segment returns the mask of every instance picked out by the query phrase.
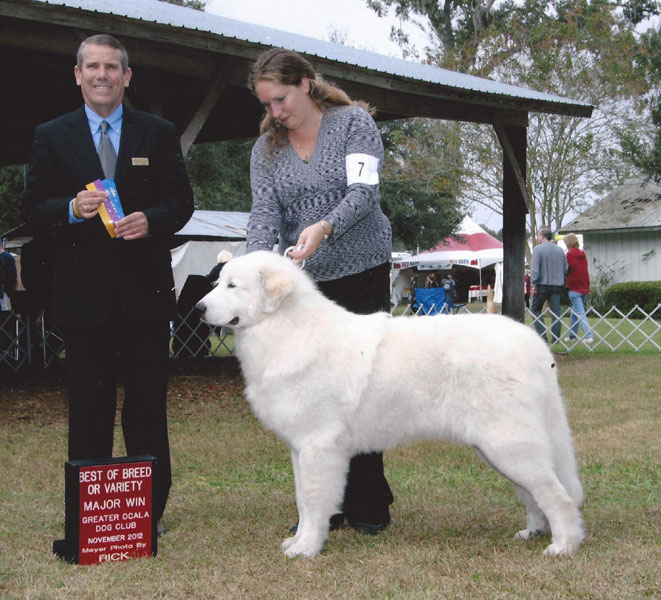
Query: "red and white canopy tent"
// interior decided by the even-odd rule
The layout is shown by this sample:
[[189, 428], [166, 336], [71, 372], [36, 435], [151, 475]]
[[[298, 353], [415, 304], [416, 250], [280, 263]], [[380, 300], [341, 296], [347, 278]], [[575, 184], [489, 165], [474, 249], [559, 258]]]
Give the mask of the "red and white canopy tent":
[[465, 216], [456, 232], [458, 239], [449, 237], [439, 242], [436, 246], [404, 260], [399, 268], [416, 267], [421, 270], [439, 270], [451, 268], [452, 265], [457, 265], [480, 269], [503, 261], [503, 243], [488, 233], [470, 218]]
[[462, 221], [456, 233], [457, 239], [449, 237], [441, 241], [433, 248], [411, 257], [411, 261], [416, 261], [419, 269], [424, 270], [438, 268], [430, 265], [445, 263], [480, 269], [503, 261], [503, 243], [489, 234], [467, 215]]
[[483, 229], [468, 216], [465, 216], [456, 232], [457, 239], [449, 237], [439, 242], [435, 247], [399, 261], [393, 261], [393, 269], [417, 268], [419, 270], [448, 270], [455, 266], [473, 268], [479, 271], [481, 288], [481, 273], [482, 269], [503, 261], [503, 243], [488, 233]]

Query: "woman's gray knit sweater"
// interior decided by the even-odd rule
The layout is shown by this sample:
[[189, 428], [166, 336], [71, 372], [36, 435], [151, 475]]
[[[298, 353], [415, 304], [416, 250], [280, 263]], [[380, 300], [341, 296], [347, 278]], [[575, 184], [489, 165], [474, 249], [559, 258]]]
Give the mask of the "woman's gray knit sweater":
[[333, 233], [306, 262], [305, 268], [316, 281], [329, 281], [360, 272], [390, 261], [392, 244], [390, 223], [381, 210], [378, 184], [354, 183], [347, 185], [346, 157], [355, 153], [377, 157], [380, 174], [383, 158], [383, 148], [380, 134], [374, 121], [367, 111], [357, 106], [328, 107], [323, 115], [315, 148], [309, 162], [302, 160], [289, 142], [283, 146], [275, 146], [271, 154], [265, 136], [259, 138], [253, 148], [251, 160], [251, 182], [253, 201], [247, 236], [247, 252], [258, 250], [271, 250], [278, 241], [280, 252], [295, 244], [301, 231], [307, 226], [324, 219], [333, 227]]

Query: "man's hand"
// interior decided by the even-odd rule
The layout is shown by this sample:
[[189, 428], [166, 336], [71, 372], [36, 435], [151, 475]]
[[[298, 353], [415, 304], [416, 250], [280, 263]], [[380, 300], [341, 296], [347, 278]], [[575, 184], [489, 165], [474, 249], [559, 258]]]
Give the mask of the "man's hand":
[[118, 238], [122, 238], [128, 241], [147, 237], [149, 233], [149, 226], [147, 218], [143, 212], [134, 212], [115, 223], [115, 232]]
[[96, 216], [98, 213], [99, 206], [107, 199], [108, 195], [107, 191], [89, 190], [85, 190], [79, 192], [74, 200], [74, 214], [79, 218], [86, 219], [90, 219]]

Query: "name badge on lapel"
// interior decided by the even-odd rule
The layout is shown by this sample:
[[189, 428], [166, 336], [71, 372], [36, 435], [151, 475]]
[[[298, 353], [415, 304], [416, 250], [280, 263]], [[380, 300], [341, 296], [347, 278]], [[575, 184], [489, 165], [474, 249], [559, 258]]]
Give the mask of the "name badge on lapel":
[[149, 158], [147, 157], [133, 157], [132, 160], [132, 166], [149, 166]]

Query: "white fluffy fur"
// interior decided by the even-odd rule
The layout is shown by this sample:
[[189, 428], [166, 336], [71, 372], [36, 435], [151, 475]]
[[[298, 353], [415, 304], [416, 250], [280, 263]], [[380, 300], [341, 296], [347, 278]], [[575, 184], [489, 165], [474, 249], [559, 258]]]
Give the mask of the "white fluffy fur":
[[209, 324], [235, 327], [236, 350], [244, 374], [248, 401], [259, 420], [288, 444], [291, 450], [299, 515], [298, 533], [281, 544], [287, 556], [319, 554], [328, 536], [329, 519], [341, 506], [350, 457], [361, 452], [380, 451], [420, 439], [446, 439], [472, 446], [487, 464], [510, 480], [527, 509], [527, 526], [515, 536], [524, 539], [550, 530], [553, 540], [544, 553], [554, 555], [573, 553], [580, 545], [584, 536], [579, 508], [583, 495], [566, 415], [550, 350], [531, 329], [505, 317], [493, 315], [450, 315], [390, 318], [385, 312], [367, 316], [354, 315], [324, 297], [304, 272], [287, 259], [270, 252], [256, 252], [229, 261], [221, 273], [217, 287], [202, 300], [199, 306]]

